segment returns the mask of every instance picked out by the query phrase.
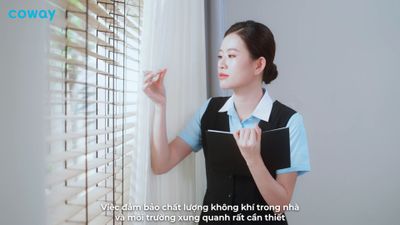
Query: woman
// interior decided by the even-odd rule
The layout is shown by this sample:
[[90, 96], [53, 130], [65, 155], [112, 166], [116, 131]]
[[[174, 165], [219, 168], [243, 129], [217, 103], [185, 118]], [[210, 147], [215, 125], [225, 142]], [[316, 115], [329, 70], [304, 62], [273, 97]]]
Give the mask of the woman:
[[[209, 206], [215, 205], [236, 206], [240, 207], [225, 207], [224, 209], [203, 211], [200, 224], [287, 224], [283, 206], [290, 203], [295, 185], [297, 176], [310, 170], [306, 134], [301, 115], [278, 101], [273, 101], [262, 83], [268, 84], [277, 77], [278, 73], [276, 66], [273, 61], [275, 56], [275, 41], [272, 33], [265, 25], [252, 21], [247, 21], [234, 24], [225, 33], [218, 55], [218, 75], [221, 89], [233, 89], [233, 95], [229, 97], [217, 97], [211, 98], [201, 106], [191, 121], [178, 136], [169, 144], [167, 140], [166, 125], [166, 100], [163, 82], [167, 69], [162, 70], [157, 73], [146, 73], [143, 90], [152, 100], [155, 104], [155, 116], [151, 155], [151, 163], [153, 171], [157, 174], [165, 173], [175, 166], [193, 151], [195, 152], [203, 148], [206, 162], [207, 180], [207, 190], [203, 204]], [[242, 155], [249, 169], [251, 176], [247, 177], [239, 175], [218, 173], [207, 162], [207, 154], [208, 150], [205, 133], [206, 129], [224, 130], [232, 132]], [[286, 168], [271, 171], [267, 162], [263, 161], [260, 152], [260, 139], [262, 130], [270, 130], [281, 127], [289, 127], [291, 166]], [[212, 222], [203, 220], [204, 215], [216, 216], [229, 215], [224, 221]], [[245, 209], [239, 206], [247, 204], [254, 207]], [[257, 205], [272, 207], [256, 208]], [[254, 213], [262, 217], [252, 217]]]

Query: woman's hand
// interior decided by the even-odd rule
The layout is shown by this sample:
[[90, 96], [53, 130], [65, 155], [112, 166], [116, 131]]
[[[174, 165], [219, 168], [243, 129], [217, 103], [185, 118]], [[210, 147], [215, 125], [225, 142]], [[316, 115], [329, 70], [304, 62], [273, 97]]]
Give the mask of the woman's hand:
[[261, 159], [261, 133], [262, 133], [261, 129], [257, 126], [254, 128], [243, 128], [233, 133], [234, 137], [242, 155], [246, 161], [247, 165], [250, 165], [256, 162]]
[[164, 83], [164, 78], [166, 74], [167, 70], [166, 68], [157, 72], [149, 71], [145, 73], [145, 75], [143, 85], [143, 90], [146, 95], [157, 105], [164, 105], [166, 102], [166, 97]]

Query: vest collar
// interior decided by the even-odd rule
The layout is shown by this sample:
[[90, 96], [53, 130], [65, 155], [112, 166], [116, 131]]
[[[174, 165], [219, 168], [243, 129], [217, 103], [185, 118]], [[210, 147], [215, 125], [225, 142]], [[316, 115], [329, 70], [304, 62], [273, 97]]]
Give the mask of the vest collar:
[[[273, 104], [273, 100], [272, 99], [268, 93], [268, 91], [263, 86], [263, 92], [264, 92], [263, 96], [252, 113], [251, 116], [253, 116], [261, 120], [268, 122], [272, 108]], [[228, 115], [232, 115], [237, 114], [236, 110], [234, 106], [233, 96], [231, 96], [220, 109], [218, 112], [227, 112]]]

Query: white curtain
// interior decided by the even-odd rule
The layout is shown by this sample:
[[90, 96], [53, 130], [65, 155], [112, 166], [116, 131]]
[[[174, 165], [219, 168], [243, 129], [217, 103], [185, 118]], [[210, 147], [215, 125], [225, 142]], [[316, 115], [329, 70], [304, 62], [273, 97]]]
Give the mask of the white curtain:
[[[167, 129], [169, 141], [173, 140], [193, 115], [194, 113], [206, 99], [205, 27], [204, 20], [204, 0], [189, 1], [185, 0], [144, 0], [143, 30], [141, 37], [142, 42], [141, 51], [141, 70], [157, 70], [163, 68], [168, 68], [165, 81], [167, 100]], [[137, 150], [134, 156], [134, 163], [132, 168], [131, 191], [131, 202], [136, 205], [151, 204], [157, 205], [170, 204], [201, 204], [205, 189], [205, 179], [203, 153], [192, 154], [167, 174], [159, 175], [154, 175], [151, 170], [150, 163], [150, 137], [154, 112], [154, 105], [140, 89], [139, 98], [138, 115]], [[158, 211], [153, 214], [165, 214], [172, 215], [173, 212]], [[135, 222], [133, 224], [155, 224], [145, 221], [141, 223]], [[142, 84], [143, 76], [138, 80]], [[176, 224], [191, 224], [186, 222]], [[165, 221], [158, 224], [167, 224]]]

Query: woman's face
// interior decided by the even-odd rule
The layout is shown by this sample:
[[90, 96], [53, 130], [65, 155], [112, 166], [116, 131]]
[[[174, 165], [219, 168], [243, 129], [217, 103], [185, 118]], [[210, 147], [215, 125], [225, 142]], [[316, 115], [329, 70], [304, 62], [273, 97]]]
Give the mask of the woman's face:
[[235, 33], [231, 33], [224, 38], [221, 45], [220, 49], [218, 53], [218, 78], [220, 81], [220, 87], [224, 89], [232, 89], [240, 87], [245, 86], [253, 82], [258, 82], [259, 78], [255, 74], [255, 60], [251, 59], [250, 53], [242, 39]]

